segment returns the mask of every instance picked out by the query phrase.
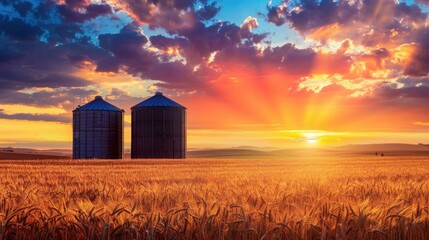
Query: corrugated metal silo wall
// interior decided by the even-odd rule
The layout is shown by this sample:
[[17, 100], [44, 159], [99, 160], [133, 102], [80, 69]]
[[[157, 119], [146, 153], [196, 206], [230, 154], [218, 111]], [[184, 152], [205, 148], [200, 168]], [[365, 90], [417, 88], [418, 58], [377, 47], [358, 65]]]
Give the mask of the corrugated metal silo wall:
[[131, 158], [186, 158], [186, 108], [168, 107], [141, 107], [132, 110], [132, 135]]
[[117, 111], [75, 111], [73, 114], [73, 159], [121, 159], [123, 155], [123, 112]]

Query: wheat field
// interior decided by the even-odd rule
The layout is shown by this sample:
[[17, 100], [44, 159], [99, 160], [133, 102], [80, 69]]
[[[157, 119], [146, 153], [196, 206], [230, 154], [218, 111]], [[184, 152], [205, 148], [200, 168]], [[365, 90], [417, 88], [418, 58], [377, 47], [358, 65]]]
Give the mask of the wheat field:
[[0, 239], [420, 239], [429, 240], [429, 157], [362, 157], [283, 159], [199, 159], [177, 160], [79, 160], [0, 161]]

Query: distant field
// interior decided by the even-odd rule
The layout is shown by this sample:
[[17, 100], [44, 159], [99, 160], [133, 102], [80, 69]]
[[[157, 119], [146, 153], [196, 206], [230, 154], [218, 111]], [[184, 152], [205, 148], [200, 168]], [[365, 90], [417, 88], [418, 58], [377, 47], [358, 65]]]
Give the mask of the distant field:
[[[283, 149], [265, 148], [246, 146], [228, 148], [188, 149], [187, 158], [239, 158], [244, 159], [249, 158], [286, 158], [317, 157], [354, 157], [361, 156], [370, 157], [375, 156], [376, 152], [379, 156], [382, 152], [386, 156], [425, 156], [429, 157], [429, 147], [425, 145], [390, 143], [385, 144], [368, 144], [348, 145], [332, 147], [291, 148]], [[72, 149], [54, 149], [42, 150], [27, 148], [14, 148], [9, 147], [5, 148], [0, 148], [0, 160], [29, 160], [52, 159], [70, 159], [72, 154]], [[126, 149], [123, 158], [126, 159], [131, 159], [130, 149]]]
[[70, 159], [70, 156], [62, 155], [45, 154], [35, 153], [24, 153], [8, 152], [0, 151], [0, 160], [6, 159], [7, 160], [25, 160], [29, 159], [38, 160], [44, 160], [63, 159]]
[[57, 160], [23, 161], [1, 160], [0, 165], [0, 235], [2, 239], [418, 239], [429, 240], [429, 157], [316, 157], [281, 159], [199, 159], [177, 160], [106, 160], [102, 161], [86, 160]]

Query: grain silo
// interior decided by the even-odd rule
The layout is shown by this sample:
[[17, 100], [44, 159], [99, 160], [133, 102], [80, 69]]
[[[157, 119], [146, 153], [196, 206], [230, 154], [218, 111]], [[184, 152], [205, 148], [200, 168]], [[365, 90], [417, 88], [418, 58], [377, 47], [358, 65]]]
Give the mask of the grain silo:
[[105, 101], [100, 96], [96, 96], [94, 100], [82, 106], [77, 107], [73, 112], [73, 159], [121, 159], [123, 155], [123, 129], [124, 111]]
[[157, 92], [156, 94], [131, 108], [132, 112], [132, 135], [131, 158], [186, 158], [186, 108], [170, 99], [164, 96], [161, 92]]

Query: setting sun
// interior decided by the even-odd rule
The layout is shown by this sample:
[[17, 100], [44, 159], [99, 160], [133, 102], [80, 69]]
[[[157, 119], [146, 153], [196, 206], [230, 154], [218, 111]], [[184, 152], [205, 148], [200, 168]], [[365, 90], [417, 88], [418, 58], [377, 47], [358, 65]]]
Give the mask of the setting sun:
[[303, 135], [305, 137], [305, 141], [310, 144], [315, 144], [319, 142], [320, 136], [321, 138], [324, 134], [320, 132], [304, 132]]
[[306, 139], [306, 142], [310, 144], [314, 144], [318, 143], [318, 140], [316, 139]]

